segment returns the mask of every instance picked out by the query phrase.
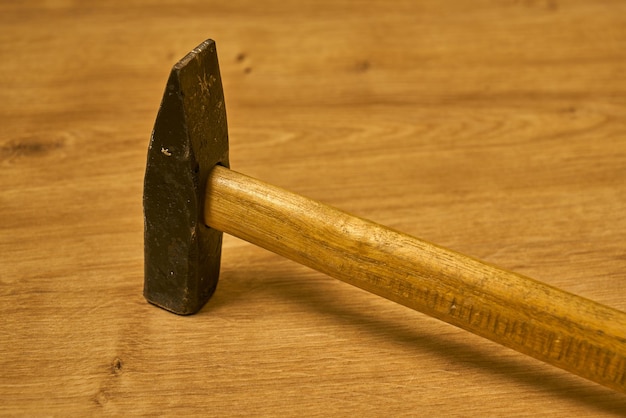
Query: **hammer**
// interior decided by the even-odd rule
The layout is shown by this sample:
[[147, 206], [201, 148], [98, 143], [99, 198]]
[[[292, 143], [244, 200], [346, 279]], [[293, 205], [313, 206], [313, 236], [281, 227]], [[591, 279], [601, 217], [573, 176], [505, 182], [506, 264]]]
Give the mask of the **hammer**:
[[626, 393], [626, 313], [430, 243], [262, 182], [229, 169], [226, 112], [215, 42], [207, 39], [172, 67], [150, 140], [144, 184], [145, 298], [151, 303], [178, 314], [192, 314], [201, 309], [215, 291], [219, 275], [222, 231], [233, 235], [348, 283], [446, 322], [620, 392]]

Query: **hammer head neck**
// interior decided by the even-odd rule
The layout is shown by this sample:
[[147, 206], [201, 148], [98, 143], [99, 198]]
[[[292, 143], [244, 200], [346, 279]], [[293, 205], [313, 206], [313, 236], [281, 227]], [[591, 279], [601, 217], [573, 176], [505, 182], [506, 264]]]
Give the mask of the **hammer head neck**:
[[197, 312], [210, 298], [216, 287], [219, 275], [222, 233], [206, 226], [203, 218], [204, 192], [208, 173], [217, 164], [228, 166], [228, 138], [224, 97], [215, 44], [213, 40], [207, 40], [193, 50], [172, 68], [150, 140], [144, 184], [144, 237], [145, 269], [144, 296], [149, 302], [178, 314], [191, 314]]

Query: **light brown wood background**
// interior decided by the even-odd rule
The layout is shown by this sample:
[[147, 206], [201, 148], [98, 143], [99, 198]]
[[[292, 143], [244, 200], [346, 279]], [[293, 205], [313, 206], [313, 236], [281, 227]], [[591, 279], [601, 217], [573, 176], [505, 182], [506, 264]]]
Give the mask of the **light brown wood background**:
[[195, 317], [176, 317], [143, 301], [142, 184], [148, 140], [171, 65], [207, 37], [218, 43], [230, 127], [232, 164], [237, 170], [439, 244], [519, 272], [626, 311], [626, 4], [623, 0], [337, 1], [51, 1], [0, 2], [0, 414], [60, 416], [162, 414], [285, 416], [618, 416], [626, 413], [626, 397], [369, 294], [230, 237], [225, 239], [220, 285], [212, 301]]

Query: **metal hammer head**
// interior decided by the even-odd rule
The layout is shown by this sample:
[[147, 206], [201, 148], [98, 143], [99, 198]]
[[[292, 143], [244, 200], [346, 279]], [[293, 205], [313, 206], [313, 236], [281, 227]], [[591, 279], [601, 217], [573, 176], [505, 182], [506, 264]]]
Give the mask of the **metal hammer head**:
[[193, 50], [172, 68], [150, 140], [144, 184], [144, 231], [145, 271], [144, 296], [149, 302], [178, 314], [191, 314], [196, 312], [209, 300], [217, 285], [220, 264], [222, 233], [205, 226], [203, 218], [204, 193], [208, 172], [217, 164], [228, 166], [228, 138], [224, 97], [214, 40], [207, 40]]

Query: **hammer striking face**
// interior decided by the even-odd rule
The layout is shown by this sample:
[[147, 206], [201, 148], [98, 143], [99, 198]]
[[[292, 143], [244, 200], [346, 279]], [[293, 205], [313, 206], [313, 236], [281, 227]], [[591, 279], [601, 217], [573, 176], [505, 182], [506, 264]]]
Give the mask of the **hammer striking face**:
[[209, 171], [217, 164], [228, 167], [228, 137], [224, 97], [214, 41], [208, 39], [176, 64], [171, 71], [156, 120], [149, 147], [144, 185], [144, 200], [145, 274], [144, 295], [149, 302], [178, 314], [191, 314], [197, 312], [208, 300], [216, 288], [220, 265], [222, 233], [205, 226], [203, 217], [205, 186]]

